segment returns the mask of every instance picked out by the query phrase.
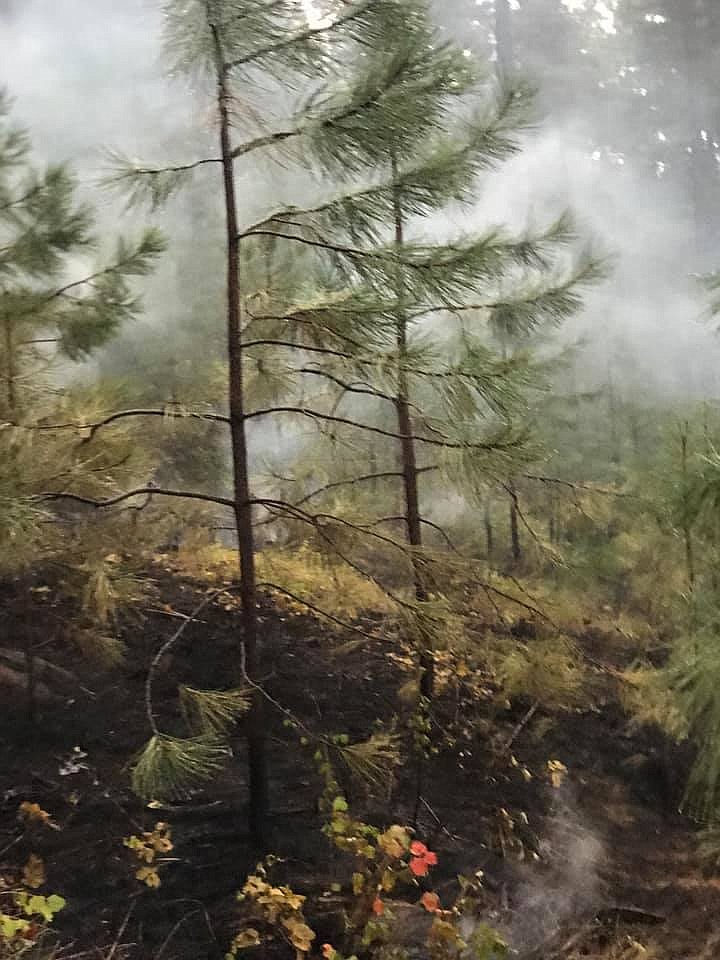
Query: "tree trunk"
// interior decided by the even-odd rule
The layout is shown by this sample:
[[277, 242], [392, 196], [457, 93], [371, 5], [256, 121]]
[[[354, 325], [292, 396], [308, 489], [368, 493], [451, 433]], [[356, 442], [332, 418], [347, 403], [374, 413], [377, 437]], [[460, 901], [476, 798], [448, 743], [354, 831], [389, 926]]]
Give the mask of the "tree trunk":
[[15, 384], [16, 378], [14, 347], [14, 343], [12, 333], [12, 324], [10, 318], [6, 318], [4, 322], [4, 334], [6, 361], [6, 400], [8, 408], [8, 415], [14, 419], [16, 413], [17, 401]]
[[510, 494], [510, 522], [511, 554], [513, 567], [519, 566], [522, 558], [522, 553], [519, 533], [518, 512], [516, 496], [517, 496], [514, 482], [510, 481], [508, 485]]
[[608, 366], [608, 378], [607, 382], [608, 400], [608, 408], [610, 435], [610, 459], [612, 464], [619, 465], [621, 461], [617, 423], [617, 410], [615, 390], [611, 371]]
[[514, 60], [512, 22], [511, 18], [512, 14], [509, 0], [495, 0], [495, 34], [498, 75], [501, 82], [506, 82], [512, 73]]
[[494, 554], [494, 532], [493, 527], [490, 501], [486, 499], [484, 509], [484, 523], [486, 539], [486, 544], [487, 560], [490, 565]]
[[[250, 492], [243, 375], [243, 355], [241, 337], [240, 247], [234, 165], [232, 154], [228, 68], [224, 61], [218, 29], [212, 26], [216, 58], [221, 153], [223, 170], [227, 236], [227, 304], [228, 392], [234, 486], [235, 516], [240, 562], [240, 587], [243, 615], [243, 671], [252, 682], [258, 681], [258, 628], [254, 533]], [[265, 844], [268, 807], [268, 779], [263, 701], [260, 692], [253, 689], [252, 706], [248, 717], [249, 825], [251, 836], [261, 845]]]
[[[408, 378], [405, 369], [407, 354], [407, 322], [401, 305], [398, 311], [397, 325], [398, 371], [397, 396], [395, 402], [399, 434], [402, 438], [401, 443], [403, 484], [405, 505], [404, 509], [408, 542], [414, 551], [422, 547], [422, 524], [419, 503], [418, 476], [416, 454], [410, 405]], [[419, 653], [421, 672], [420, 692], [423, 697], [431, 700], [434, 689], [434, 655], [432, 649], [422, 649]], [[399, 195], [396, 190], [394, 199], [395, 239], [396, 247], [401, 248], [404, 243], [404, 228], [403, 215]], [[413, 563], [416, 599], [421, 602], [427, 601], [428, 595], [418, 560], [414, 556]], [[397, 178], [397, 165], [393, 159], [393, 180]]]
[[686, 423], [681, 430], [681, 465], [683, 484], [682, 525], [685, 549], [686, 570], [690, 592], [695, 588], [695, 572], [694, 549], [692, 531], [688, 514], [688, 498], [689, 494], [688, 471], [688, 452], [689, 424]]

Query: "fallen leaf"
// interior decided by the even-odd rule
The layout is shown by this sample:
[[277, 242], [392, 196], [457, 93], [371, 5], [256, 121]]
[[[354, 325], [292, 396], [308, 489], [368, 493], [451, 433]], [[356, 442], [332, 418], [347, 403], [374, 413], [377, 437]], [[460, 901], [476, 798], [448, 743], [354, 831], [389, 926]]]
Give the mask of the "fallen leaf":
[[35, 854], [31, 854], [22, 871], [23, 883], [28, 887], [32, 889], [36, 889], [40, 887], [45, 883], [46, 877], [44, 863], [42, 859]]
[[433, 913], [439, 912], [441, 909], [440, 901], [438, 895], [432, 892], [425, 892], [421, 898], [421, 904], [428, 912]]

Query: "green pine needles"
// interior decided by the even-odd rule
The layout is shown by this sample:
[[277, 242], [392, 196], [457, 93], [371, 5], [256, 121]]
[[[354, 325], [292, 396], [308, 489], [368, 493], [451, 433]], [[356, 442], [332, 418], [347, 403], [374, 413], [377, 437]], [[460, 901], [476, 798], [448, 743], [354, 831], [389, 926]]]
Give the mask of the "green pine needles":
[[142, 306], [132, 288], [131, 278], [147, 276], [166, 245], [158, 231], [149, 228], [136, 242], [118, 241], [114, 254], [85, 275], [71, 275], [72, 261], [95, 256], [99, 245], [93, 233], [93, 214], [87, 205], [77, 202], [75, 179], [66, 167], [52, 164], [42, 171], [35, 170], [31, 160], [29, 136], [10, 121], [8, 96], [0, 94], [0, 335], [2, 339], [2, 360], [0, 364], [0, 413], [12, 421], [32, 412], [24, 409], [38, 399], [38, 379], [28, 374], [34, 369], [46, 370], [53, 359], [62, 355], [74, 360], [85, 359], [139, 312]]
[[199, 786], [215, 777], [227, 763], [230, 754], [227, 746], [219, 739], [211, 735], [204, 735], [188, 738], [182, 738], [156, 733], [147, 743], [135, 763], [132, 774], [132, 788], [144, 800], [177, 800], [186, 798]]
[[235, 690], [223, 691], [215, 690], [205, 691], [182, 685], [179, 690], [182, 711], [190, 728], [197, 731], [199, 735], [224, 735], [234, 723], [250, 709], [250, 699], [246, 690]]

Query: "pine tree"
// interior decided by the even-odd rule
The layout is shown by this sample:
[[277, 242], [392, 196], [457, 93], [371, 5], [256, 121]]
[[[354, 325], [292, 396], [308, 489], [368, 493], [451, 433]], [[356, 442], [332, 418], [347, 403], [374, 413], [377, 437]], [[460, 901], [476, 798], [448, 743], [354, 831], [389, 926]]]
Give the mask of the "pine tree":
[[145, 275], [164, 246], [158, 233], [149, 230], [135, 245], [119, 240], [114, 258], [108, 264], [85, 276], [73, 277], [67, 271], [72, 258], [90, 257], [97, 242], [92, 233], [92, 211], [75, 200], [75, 182], [66, 167], [55, 165], [36, 173], [30, 162], [30, 144], [26, 132], [10, 123], [8, 99], [0, 98], [0, 227], [3, 236], [0, 251], [0, 320], [3, 358], [0, 380], [3, 388], [0, 411], [6, 421], [19, 421], [42, 380], [42, 373], [57, 355], [74, 360], [82, 360], [112, 337], [122, 324], [136, 315], [140, 305], [129, 284], [129, 278]]
[[[109, 491], [108, 474], [114, 470], [118, 479], [133, 480], [135, 459], [118, 436], [89, 453], [82, 449], [76, 427], [99, 402], [93, 387], [78, 388], [68, 375], [70, 362], [87, 358], [108, 341], [123, 324], [137, 315], [141, 306], [133, 287], [133, 279], [147, 274], [165, 245], [158, 232], [149, 230], [135, 244], [120, 240], [113, 257], [84, 274], [78, 272], [77, 262], [89, 262], [99, 248], [90, 208], [76, 200], [76, 185], [69, 169], [55, 164], [40, 172], [33, 167], [29, 135], [11, 122], [9, 99], [3, 95], [0, 99], [0, 574], [3, 578], [28, 577], [33, 569], [41, 579], [51, 568], [84, 595], [73, 636], [89, 653], [91, 648], [105, 660], [116, 659], [119, 650], [116, 640], [102, 636], [123, 575], [118, 569], [101, 568], [112, 547], [85, 537], [81, 528], [68, 528], [45, 494], [69, 485], [91, 496], [103, 496]], [[30, 678], [36, 660], [32, 642], [33, 596], [26, 581], [19, 588], [24, 626], [18, 632]], [[29, 715], [34, 718], [34, 690], [28, 680]], [[4, 677], [22, 682], [23, 675], [12, 669]], [[58, 372], [63, 374], [64, 388], [59, 390]], [[58, 423], [65, 425], [58, 430], [47, 428]]]
[[[420, 554], [417, 447], [438, 453], [444, 472], [474, 490], [478, 474], [517, 456], [523, 445], [511, 414], [531, 376], [527, 357], [495, 357], [483, 331], [489, 312], [500, 311], [531, 327], [545, 319], [557, 320], [578, 308], [578, 285], [597, 278], [597, 263], [589, 256], [553, 263], [553, 252], [575, 240], [567, 218], [531, 235], [513, 238], [496, 229], [442, 241], [409, 238], [406, 228], [450, 204], [472, 197], [476, 175], [516, 149], [515, 129], [523, 122], [527, 99], [523, 90], [497, 93], [493, 85], [481, 85], [467, 57], [435, 40], [425, 6], [416, 0], [356, 0], [308, 25], [294, 3], [271, 0], [199, 0], [166, 5], [168, 47], [176, 66], [200, 77], [214, 100], [219, 153], [166, 168], [152, 168], [117, 157], [112, 182], [124, 188], [133, 202], [165, 203], [199, 171], [220, 173], [225, 216], [228, 399], [223, 413], [187, 412], [195, 421], [226, 422], [232, 441], [233, 489], [231, 498], [153, 487], [133, 490], [100, 506], [140, 495], [191, 497], [233, 509], [239, 546], [243, 626], [241, 678], [253, 691], [248, 723], [251, 832], [262, 839], [268, 806], [265, 737], [260, 686], [254, 515], [258, 507], [285, 521], [307, 525], [342, 561], [358, 566], [341, 545], [343, 532], [401, 552], [415, 571], [415, 600], [392, 594], [418, 636], [424, 674], [431, 683], [433, 662], [423, 569], [428, 565]], [[309, 510], [306, 503], [253, 494], [248, 428], [269, 419], [308, 421], [335, 439], [344, 431], [400, 446], [403, 466], [379, 475], [402, 480], [408, 545], [374, 530], [374, 524]], [[313, 177], [317, 203], [284, 204], [243, 226], [252, 198], [238, 187], [239, 163], [260, 183], [266, 174], [258, 155], [279, 150]], [[408, 334], [432, 318], [479, 317], [479, 335], [466, 327], [410, 342]], [[273, 104], [284, 108], [293, 83], [310, 92], [285, 125], [256, 126]], [[215, 760], [214, 745], [178, 743], [177, 756], [209, 770]], [[142, 761], [143, 781], [156, 760], [166, 772], [173, 745], [156, 739]], [[273, 276], [272, 261], [278, 254], [301, 266], [282, 277]], [[140, 415], [169, 415], [167, 410], [123, 411], [96, 426]], [[427, 406], [417, 414], [409, 393], [413, 381]], [[306, 401], [309, 382], [326, 384], [312, 404]], [[339, 404], [360, 399], [369, 406], [339, 413]], [[348, 486], [369, 480], [366, 469], [344, 481]], [[249, 386], [262, 388], [265, 406], [254, 400]], [[396, 424], [387, 424], [384, 405], [395, 409]]]

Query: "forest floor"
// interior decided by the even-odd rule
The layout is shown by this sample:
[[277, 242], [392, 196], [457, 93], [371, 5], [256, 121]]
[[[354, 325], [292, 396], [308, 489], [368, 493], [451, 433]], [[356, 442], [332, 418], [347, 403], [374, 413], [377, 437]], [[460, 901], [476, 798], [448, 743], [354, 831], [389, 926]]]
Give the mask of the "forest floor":
[[[720, 955], [720, 881], [702, 871], [693, 825], [676, 813], [671, 770], [655, 732], [634, 730], [620, 703], [618, 674], [631, 656], [616, 639], [590, 630], [577, 640], [588, 659], [594, 693], [589, 707], [550, 714], [527, 703], [503, 704], [483, 682], [440, 674], [441, 693], [433, 716], [442, 746], [423, 774], [417, 833], [440, 857], [432, 878], [443, 901], [451, 901], [456, 876], [485, 872], [482, 918], [503, 932], [518, 957], [543, 959], [588, 957], [606, 960], [712, 960]], [[157, 568], [155, 597], [140, 620], [121, 629], [131, 652], [121, 668], [100, 674], [67, 650], [53, 658], [53, 646], [62, 644], [59, 625], [72, 614], [45, 591], [20, 609], [11, 594], [0, 598], [0, 635], [16, 637], [28, 630], [48, 641], [45, 657], [63, 663], [76, 677], [41, 704], [31, 724], [22, 698], [0, 688], [0, 868], [22, 865], [32, 852], [44, 859], [47, 890], [63, 894], [69, 906], [56, 919], [67, 957], [223, 958], [233, 931], [234, 895], [258, 860], [244, 829], [245, 782], [241, 728], [235, 758], [223, 775], [191, 803], [149, 810], [129, 791], [129, 761], [149, 737], [143, 697], [148, 664], [159, 647], [197, 606], [208, 586]], [[268, 693], [310, 728], [362, 738], [403, 711], [396, 693], [408, 676], [409, 658], [393, 636], [357, 645], [314, 618], [280, 608], [268, 598], [262, 612]], [[279, 875], [313, 903], [308, 919], [322, 939], [331, 939], [337, 918], [322, 893], [348, 878], [347, 863], [328, 847], [317, 811], [319, 788], [311, 755], [277, 713], [269, 716], [274, 851], [282, 858]], [[206, 609], [163, 665], [156, 698], [160, 726], [177, 723], [177, 682], [191, 680], [196, 687], [223, 686], [237, 655], [238, 612], [217, 603]], [[156, 891], [139, 884], [123, 838], [150, 828], [159, 819], [170, 823], [175, 846]], [[411, 822], [417, 777], [411, 767], [397, 772], [391, 793], [376, 799], [359, 793], [349, 798], [365, 819], [380, 826]], [[16, 817], [22, 801], [38, 803], [59, 827], [23, 830]], [[550, 784], [548, 761], [559, 761], [568, 769], [560, 784]], [[363, 624], [380, 633], [381, 621]]]

